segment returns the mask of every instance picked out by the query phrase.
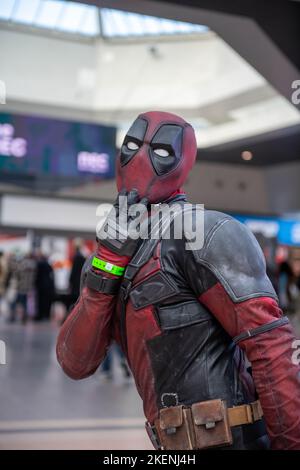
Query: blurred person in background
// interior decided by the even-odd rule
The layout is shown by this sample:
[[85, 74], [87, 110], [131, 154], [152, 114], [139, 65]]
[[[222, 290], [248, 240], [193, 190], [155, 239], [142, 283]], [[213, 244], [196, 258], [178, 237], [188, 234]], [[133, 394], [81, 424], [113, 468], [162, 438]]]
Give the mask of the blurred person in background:
[[295, 309], [295, 301], [298, 296], [297, 279], [295, 274], [291, 263], [289, 258], [282, 262], [279, 266], [279, 302], [282, 309], [285, 313], [294, 313]]
[[8, 268], [6, 259], [5, 258], [4, 254], [1, 250], [0, 255], [0, 315], [1, 313], [1, 304], [2, 298], [5, 293], [6, 287], [6, 282], [8, 271], [7, 273]]
[[[300, 312], [300, 248], [296, 248], [292, 250], [291, 264], [294, 275], [294, 287], [292, 288], [293, 300], [293, 304], [295, 313], [299, 316]], [[300, 322], [300, 316], [297, 321]]]
[[10, 276], [15, 280], [16, 284], [16, 297], [12, 305], [10, 317], [10, 321], [13, 322], [16, 320], [17, 309], [20, 305], [22, 309], [22, 322], [26, 324], [28, 317], [28, 297], [34, 288], [36, 273], [36, 262], [32, 254], [30, 254], [23, 257], [12, 259]]
[[18, 260], [21, 259], [17, 252], [8, 253], [7, 260], [7, 272], [5, 286], [5, 297], [7, 302], [8, 308], [8, 322], [12, 321], [12, 312], [16, 298], [17, 294], [17, 286], [16, 273], [18, 264]]
[[278, 296], [278, 291], [279, 287], [278, 282], [279, 282], [278, 275], [278, 265], [276, 261], [277, 243], [276, 237], [267, 237], [261, 233], [254, 233], [256, 238], [259, 243], [264, 255], [266, 263], [266, 272], [268, 277], [271, 282], [274, 289]]
[[111, 380], [113, 379], [113, 355], [114, 351], [115, 351], [118, 357], [119, 363], [123, 373], [125, 379], [129, 379], [131, 376], [131, 374], [127, 363], [126, 358], [118, 344], [114, 342], [109, 349], [105, 358], [102, 364], [101, 370], [106, 379]]
[[54, 280], [54, 274], [53, 269], [49, 263], [47, 258], [42, 252], [38, 252], [38, 256], [36, 278], [35, 286], [36, 290], [36, 313], [35, 320], [37, 321], [46, 320], [50, 319], [50, 314], [51, 306], [54, 300], [55, 291]]
[[81, 272], [86, 259], [82, 252], [82, 244], [81, 240], [77, 239], [74, 243], [75, 249], [75, 254], [72, 261], [72, 266], [70, 274], [69, 282], [70, 292], [70, 306], [75, 303], [80, 293], [80, 286]]

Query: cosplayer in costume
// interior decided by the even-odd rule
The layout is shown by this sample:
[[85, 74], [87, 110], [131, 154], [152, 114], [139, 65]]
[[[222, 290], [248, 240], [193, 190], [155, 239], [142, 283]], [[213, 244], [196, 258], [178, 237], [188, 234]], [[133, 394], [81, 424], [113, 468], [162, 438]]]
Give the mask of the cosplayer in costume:
[[[300, 449], [300, 367], [292, 361], [294, 336], [287, 318], [282, 316], [274, 290], [266, 274], [263, 256], [256, 240], [246, 227], [226, 214], [210, 210], [204, 211], [204, 242], [198, 249], [187, 249], [187, 236], [183, 229], [181, 237], [160, 238], [144, 240], [116, 236], [99, 238], [97, 251], [83, 269], [81, 295], [61, 329], [57, 345], [57, 354], [60, 365], [68, 376], [78, 380], [92, 375], [102, 362], [112, 341], [116, 341], [125, 353], [142, 400], [147, 421], [146, 428], [154, 447], [165, 449], [196, 449], [215, 448], [250, 449]], [[136, 203], [143, 204], [147, 213], [150, 204], [167, 203], [185, 211], [186, 199], [182, 186], [194, 164], [197, 148], [193, 127], [178, 116], [161, 112], [149, 112], [139, 115], [127, 133], [117, 160], [117, 185], [119, 193], [126, 199], [127, 209]], [[196, 207], [188, 215], [193, 220], [200, 209]], [[109, 215], [103, 230], [110, 232]], [[116, 201], [115, 208], [120, 214], [124, 210]], [[124, 232], [121, 224], [117, 228], [117, 235]]]

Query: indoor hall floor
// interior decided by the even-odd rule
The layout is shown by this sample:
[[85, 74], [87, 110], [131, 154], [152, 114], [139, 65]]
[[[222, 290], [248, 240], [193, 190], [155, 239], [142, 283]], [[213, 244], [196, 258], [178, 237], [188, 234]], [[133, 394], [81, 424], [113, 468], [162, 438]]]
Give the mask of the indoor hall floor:
[[125, 379], [115, 357], [113, 367], [114, 379], [109, 381], [98, 371], [90, 378], [80, 381], [74, 381], [64, 374], [57, 362], [55, 352], [55, 345], [58, 329], [55, 325], [48, 323], [29, 323], [24, 326], [20, 324], [0, 324], [0, 339], [6, 342], [6, 364], [0, 366], [0, 449], [153, 449], [144, 429], [144, 419], [141, 402], [132, 379]]
[[[74, 381], [65, 376], [57, 362], [55, 352], [55, 345], [58, 329], [53, 323], [29, 323], [24, 326], [20, 324], [5, 324], [3, 321], [0, 325], [0, 339], [6, 342], [6, 365], [0, 365], [0, 449], [99, 449], [110, 450], [119, 449], [153, 449], [144, 429], [144, 419], [141, 402], [132, 379], [125, 380], [116, 355], [113, 362], [114, 380], [108, 381], [99, 370], [90, 378], [79, 381]], [[300, 312], [290, 317], [297, 333], [300, 338]]]

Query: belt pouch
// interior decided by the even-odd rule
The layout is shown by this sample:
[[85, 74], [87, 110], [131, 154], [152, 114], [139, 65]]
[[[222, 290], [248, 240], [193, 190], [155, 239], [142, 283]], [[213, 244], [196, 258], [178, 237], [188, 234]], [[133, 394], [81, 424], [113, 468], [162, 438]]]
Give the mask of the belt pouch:
[[213, 447], [231, 445], [233, 441], [232, 437], [231, 428], [229, 424], [226, 402], [220, 399], [216, 399], [193, 404], [191, 408], [196, 444], [196, 449], [203, 449]]
[[190, 409], [187, 409], [180, 405], [161, 409], [157, 427], [159, 436], [163, 449], [168, 450], [188, 450], [194, 448], [194, 442], [193, 429]]

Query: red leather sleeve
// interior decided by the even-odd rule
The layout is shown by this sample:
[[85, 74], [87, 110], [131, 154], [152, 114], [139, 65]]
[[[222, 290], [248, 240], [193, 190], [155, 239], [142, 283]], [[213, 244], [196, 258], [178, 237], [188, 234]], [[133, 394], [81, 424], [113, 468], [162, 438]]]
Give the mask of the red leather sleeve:
[[111, 341], [111, 325], [115, 302], [114, 296], [102, 294], [85, 287], [78, 301], [62, 326], [57, 341], [57, 355], [58, 361], [66, 374], [74, 379], [82, 379], [94, 373], [104, 358], [108, 347]]
[[[104, 358], [112, 338], [113, 319], [116, 301], [116, 296], [99, 293], [85, 287], [73, 309], [62, 326], [58, 337], [56, 350], [58, 360], [62, 368], [67, 375], [74, 379], [81, 379], [93, 374]], [[97, 254], [100, 258], [119, 266], [126, 266], [130, 258], [123, 256], [118, 256], [106, 248], [99, 245]], [[117, 277], [105, 272], [106, 277], [116, 278]]]
[[[287, 324], [240, 342], [239, 346], [245, 351], [252, 364], [253, 377], [264, 413], [267, 429], [273, 449], [300, 450], [300, 366], [293, 363], [292, 357], [294, 352], [293, 345], [295, 338], [291, 326]], [[254, 298], [240, 303], [234, 303], [228, 295], [222, 285], [218, 283], [201, 295], [199, 299], [214, 315], [228, 333], [233, 337], [247, 330], [256, 328], [266, 323], [271, 322], [281, 317], [282, 313], [278, 306], [276, 301], [271, 298], [265, 297]]]

